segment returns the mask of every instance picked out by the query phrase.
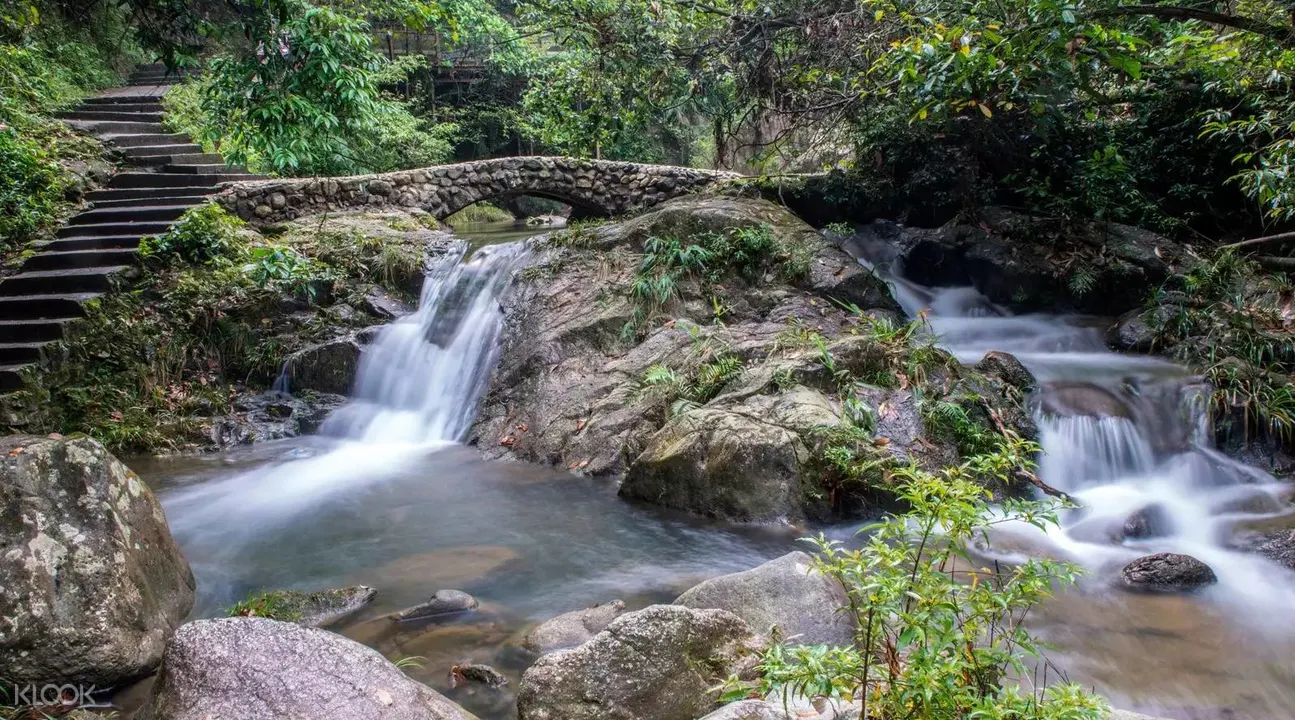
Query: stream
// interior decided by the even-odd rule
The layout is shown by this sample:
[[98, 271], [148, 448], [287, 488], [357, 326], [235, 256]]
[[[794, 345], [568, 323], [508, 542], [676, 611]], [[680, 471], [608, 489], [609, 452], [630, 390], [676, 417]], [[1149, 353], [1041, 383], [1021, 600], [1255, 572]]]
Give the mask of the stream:
[[[337, 629], [395, 659], [419, 655], [424, 662], [406, 671], [487, 720], [514, 717], [512, 693], [450, 686], [448, 668], [468, 660], [496, 665], [516, 686], [527, 661], [516, 649], [529, 626], [561, 613], [620, 598], [632, 608], [665, 601], [707, 577], [750, 568], [797, 547], [795, 530], [724, 525], [620, 501], [612, 482], [519, 463], [489, 462], [460, 444], [493, 365], [502, 318], [498, 297], [527, 252], [523, 242], [485, 230], [470, 238], [465, 258], [428, 278], [419, 311], [384, 328], [362, 359], [351, 403], [330, 418], [317, 436], [253, 446], [218, 455], [131, 463], [160, 493], [171, 527], [198, 579], [197, 618], [213, 615], [260, 588], [320, 589], [360, 583], [380, 590], [375, 602]], [[1034, 616], [1034, 629], [1056, 647], [1049, 655], [1071, 678], [1106, 694], [1116, 706], [1186, 720], [1295, 718], [1295, 575], [1259, 557], [1226, 550], [1220, 536], [1237, 520], [1272, 519], [1287, 502], [1287, 487], [1210, 449], [1197, 386], [1180, 368], [1161, 360], [1112, 354], [1103, 345], [1100, 321], [1047, 315], [1011, 316], [969, 288], [926, 288], [909, 283], [879, 249], [859, 243], [847, 249], [890, 276], [897, 298], [910, 314], [926, 309], [939, 342], [967, 363], [994, 349], [1015, 353], [1040, 381], [1138, 387], [1126, 417], [1051, 416], [1040, 412], [1042, 479], [1080, 499], [1089, 511], [1072, 514], [1052, 533], [1007, 526], [991, 538], [986, 554], [1007, 560], [1043, 553], [1076, 561], [1089, 570], [1079, 586], [1052, 600]], [[1191, 596], [1139, 596], [1112, 587], [1122, 565], [1137, 557], [1163, 551], [1186, 552], [1210, 564], [1220, 579], [1216, 586]], [[410, 625], [373, 621], [382, 614], [417, 604], [442, 587], [462, 589], [481, 599], [481, 612], [456, 621]], [[1174, 529], [1159, 539], [1111, 541], [1108, 529], [1153, 501], [1162, 505]], [[1048, 390], [1041, 406], [1064, 402], [1064, 390]], [[848, 538], [854, 527], [835, 527], [828, 533]]]

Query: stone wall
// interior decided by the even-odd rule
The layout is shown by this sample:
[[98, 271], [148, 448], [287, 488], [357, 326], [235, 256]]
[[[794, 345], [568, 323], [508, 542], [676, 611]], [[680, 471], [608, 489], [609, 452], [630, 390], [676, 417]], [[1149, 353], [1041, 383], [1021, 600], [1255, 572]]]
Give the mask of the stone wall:
[[634, 209], [648, 207], [711, 184], [740, 177], [733, 173], [676, 167], [555, 157], [514, 157], [355, 177], [276, 180], [229, 184], [217, 200], [240, 217], [255, 222], [275, 222], [328, 211], [396, 206], [421, 208], [441, 220], [473, 203], [500, 197], [527, 195], [553, 198], [594, 216], [617, 216]]

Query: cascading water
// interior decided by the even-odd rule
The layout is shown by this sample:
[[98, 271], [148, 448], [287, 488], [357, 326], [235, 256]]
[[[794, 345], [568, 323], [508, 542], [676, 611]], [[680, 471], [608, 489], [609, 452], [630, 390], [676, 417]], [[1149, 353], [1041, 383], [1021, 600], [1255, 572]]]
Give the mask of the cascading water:
[[[339, 442], [327, 452], [311, 457], [300, 457], [167, 496], [166, 508], [177, 536], [211, 527], [219, 518], [237, 513], [245, 522], [270, 526], [341, 491], [392, 476], [431, 451], [456, 443], [468, 429], [494, 363], [502, 317], [500, 298], [528, 249], [523, 241], [481, 248], [464, 262], [464, 245], [426, 277], [418, 311], [383, 328], [362, 356], [352, 400], [327, 419], [320, 433]], [[246, 527], [245, 537], [253, 537], [258, 527]]]
[[[926, 288], [903, 278], [894, 247], [860, 236], [847, 241], [844, 248], [891, 283], [896, 298], [911, 316], [923, 311], [939, 342], [964, 362], [976, 362], [990, 349], [1012, 353], [1033, 372], [1043, 387], [1033, 400], [1043, 453], [1039, 460], [1041, 479], [1081, 501], [1083, 510], [1066, 514], [1062, 526], [1043, 536], [1028, 526], [1002, 527], [1002, 547], [1043, 554], [1061, 554], [1090, 568], [1093, 582], [1111, 584], [1124, 564], [1145, 555], [1168, 551], [1190, 555], [1212, 566], [1220, 581], [1208, 596], [1253, 609], [1290, 608], [1295, 601], [1295, 586], [1264, 558], [1228, 548], [1238, 520], [1267, 519], [1290, 511], [1288, 488], [1263, 472], [1236, 462], [1213, 449], [1204, 388], [1183, 369], [1160, 359], [1119, 355], [1106, 349], [1099, 328], [1085, 318], [1037, 314], [1013, 316], [970, 287]], [[1151, 530], [1126, 532], [1126, 523], [1141, 512], [1156, 526]]]
[[481, 248], [466, 262], [445, 263], [425, 281], [418, 312], [385, 327], [361, 358], [352, 401], [330, 417], [321, 429], [322, 434], [355, 440], [419, 444], [458, 441], [472, 421], [477, 400], [484, 389], [493, 363], [502, 316], [499, 299], [525, 250], [522, 242]]

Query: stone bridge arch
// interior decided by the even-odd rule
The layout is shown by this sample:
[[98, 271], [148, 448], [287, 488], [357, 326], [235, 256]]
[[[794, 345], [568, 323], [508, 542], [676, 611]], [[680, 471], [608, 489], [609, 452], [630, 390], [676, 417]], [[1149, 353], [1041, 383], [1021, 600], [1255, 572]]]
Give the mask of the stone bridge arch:
[[587, 215], [613, 217], [701, 189], [707, 185], [741, 177], [734, 173], [679, 167], [557, 157], [512, 157], [364, 176], [259, 181], [229, 185], [218, 198], [225, 207], [249, 222], [274, 222], [330, 211], [402, 207], [421, 208], [441, 220], [474, 203], [517, 194], [550, 198], [570, 205]]

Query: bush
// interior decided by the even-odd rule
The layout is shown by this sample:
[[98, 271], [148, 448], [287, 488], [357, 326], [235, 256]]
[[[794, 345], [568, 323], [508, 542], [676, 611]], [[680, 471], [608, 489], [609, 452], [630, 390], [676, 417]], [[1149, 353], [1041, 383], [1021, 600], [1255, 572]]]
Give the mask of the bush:
[[[1033, 677], [1029, 662], [1042, 660], [1041, 646], [1023, 625], [1029, 611], [1060, 587], [1072, 585], [1080, 570], [1074, 565], [1048, 560], [1031, 560], [1013, 568], [979, 568], [969, 557], [971, 542], [999, 522], [1020, 521], [1042, 528], [1056, 523], [1056, 506], [1007, 500], [998, 511], [990, 507], [990, 495], [976, 481], [991, 476], [1005, 481], [1017, 471], [1029, 471], [1036, 446], [1017, 439], [995, 452], [933, 474], [911, 467], [894, 470], [899, 496], [912, 510], [864, 529], [870, 536], [857, 551], [821, 536], [812, 542], [818, 547], [817, 569], [841, 583], [850, 599], [847, 611], [859, 620], [855, 643], [846, 647], [776, 645], [763, 656], [759, 691], [831, 697], [849, 702], [861, 697], [866, 708], [860, 717], [959, 720], [974, 718], [1032, 718], [1054, 720], [1101, 720], [1108, 711], [1105, 701], [1072, 684], [1023, 689], [1010, 679]], [[735, 682], [738, 697], [756, 689]]]
[[188, 211], [162, 235], [145, 237], [141, 241], [139, 250], [143, 257], [160, 259], [165, 262], [177, 261], [197, 265], [230, 260], [238, 243], [238, 234], [245, 224], [241, 220], [227, 213], [220, 205], [209, 203]]
[[61, 167], [37, 144], [19, 137], [16, 131], [11, 129], [0, 129], [0, 250], [9, 250], [33, 238], [42, 230], [54, 224], [59, 219], [66, 184]]

